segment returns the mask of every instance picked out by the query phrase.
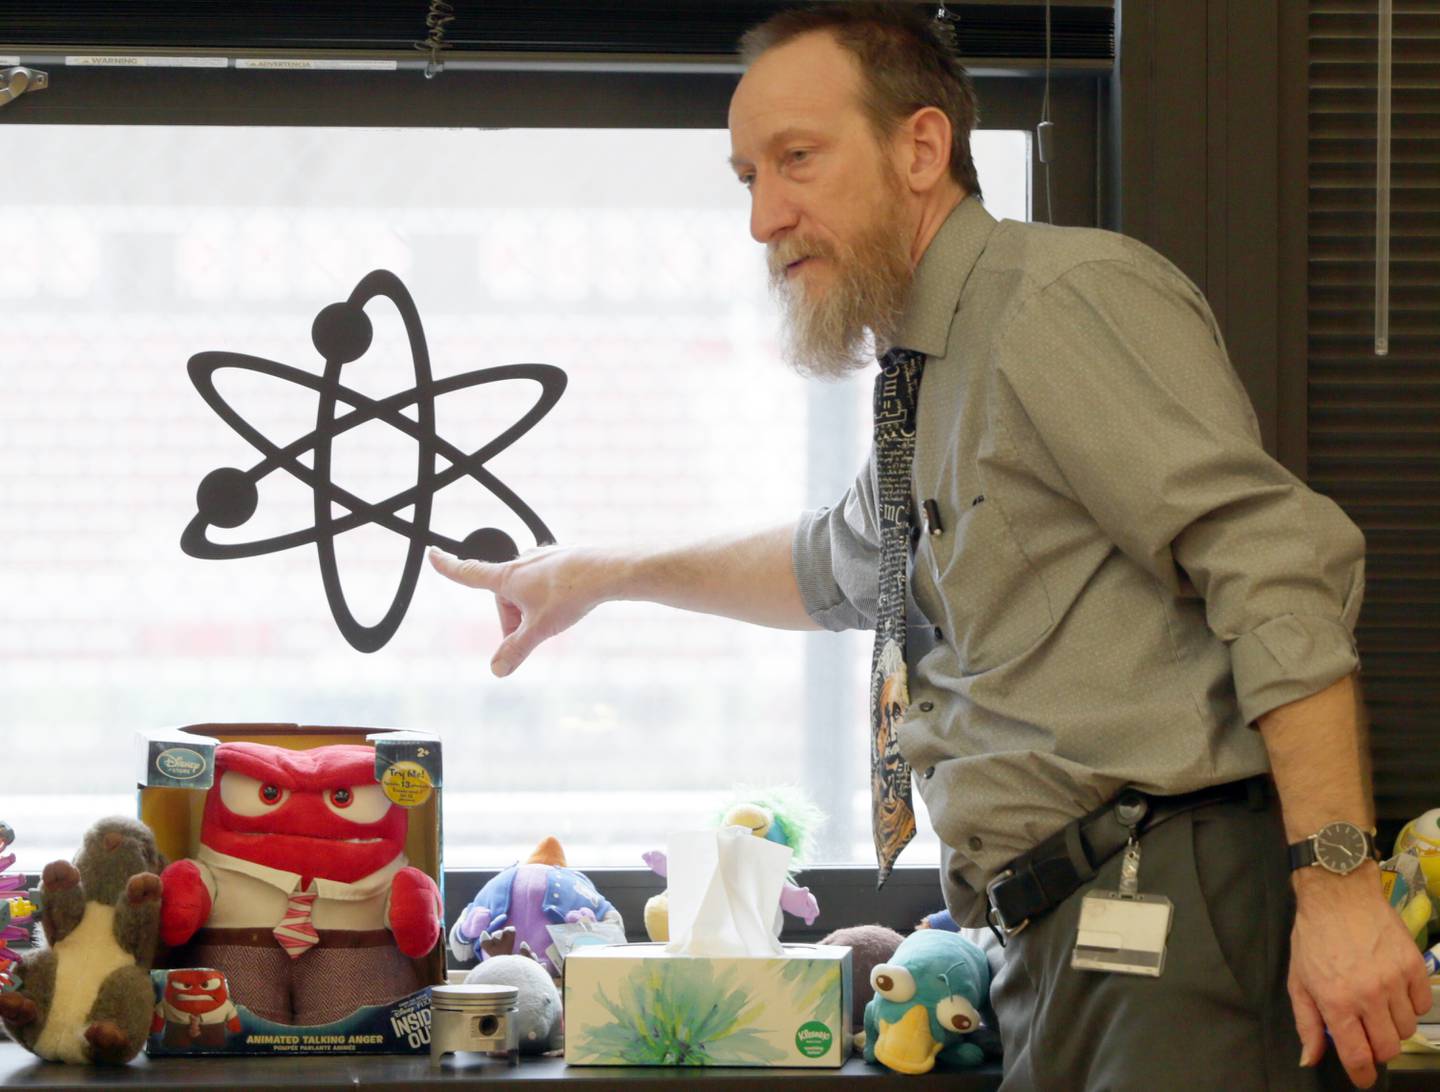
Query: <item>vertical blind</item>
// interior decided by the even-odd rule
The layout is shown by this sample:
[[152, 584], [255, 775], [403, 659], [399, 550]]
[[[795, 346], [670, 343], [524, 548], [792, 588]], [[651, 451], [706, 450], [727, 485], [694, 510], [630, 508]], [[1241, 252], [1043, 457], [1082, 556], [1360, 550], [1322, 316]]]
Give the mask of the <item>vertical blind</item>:
[[1440, 7], [1432, 0], [1394, 0], [1389, 355], [1374, 356], [1378, 33], [1378, 0], [1310, 0], [1308, 27], [1308, 469], [1311, 486], [1335, 499], [1364, 530], [1368, 544], [1367, 594], [1358, 634], [1371, 727], [1377, 807], [1382, 825], [1391, 826], [1440, 804]]

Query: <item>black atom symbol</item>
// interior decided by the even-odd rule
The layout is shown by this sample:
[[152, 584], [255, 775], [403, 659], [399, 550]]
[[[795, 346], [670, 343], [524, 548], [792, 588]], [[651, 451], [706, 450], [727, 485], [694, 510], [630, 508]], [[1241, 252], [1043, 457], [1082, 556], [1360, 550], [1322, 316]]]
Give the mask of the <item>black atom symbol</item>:
[[[432, 531], [429, 525], [435, 493], [466, 475], [484, 487], [522, 520], [540, 546], [556, 541], [542, 520], [519, 496], [485, 468], [485, 463], [524, 435], [554, 407], [568, 382], [562, 369], [541, 363], [512, 364], [476, 370], [439, 380], [433, 378], [421, 321], [413, 299], [397, 275], [377, 269], [360, 280], [348, 299], [322, 308], [312, 326], [312, 341], [326, 361], [321, 377], [281, 363], [237, 353], [201, 351], [188, 361], [189, 377], [213, 411], [264, 457], [248, 470], [225, 466], [207, 473], [197, 489], [197, 513], [182, 533], [181, 547], [188, 556], [209, 559], [247, 558], [313, 543], [317, 549], [326, 597], [342, 636], [360, 652], [373, 652], [384, 646], [397, 630], [412, 598], [427, 546], [436, 545], [461, 557], [503, 562], [518, 555], [516, 544], [502, 529], [480, 528], [458, 541]], [[373, 505], [331, 481], [332, 444], [339, 435], [372, 421], [381, 421], [414, 439], [417, 451], [416, 484]], [[384, 617], [373, 626], [360, 623], [347, 605], [340, 580], [335, 549], [336, 536], [365, 525], [379, 525], [407, 539], [409, 546], [397, 591]], [[541, 394], [529, 411], [510, 427], [474, 452], [464, 452], [435, 433], [435, 400], [447, 393], [513, 378], [538, 382]], [[319, 395], [315, 430], [284, 445], [278, 445], [241, 417], [218, 393], [213, 376], [224, 367], [259, 373], [315, 391]], [[374, 333], [364, 305], [379, 295], [391, 300], [403, 318], [410, 345], [416, 385], [381, 399], [372, 399], [340, 383], [341, 369], [367, 352]], [[274, 470], [285, 470], [312, 490], [314, 522], [311, 528], [244, 543], [215, 543], [208, 536], [210, 527], [236, 528], [247, 522], [258, 508], [258, 484]], [[413, 504], [413, 519], [397, 514]], [[401, 411], [413, 404], [417, 420]], [[337, 519], [332, 504], [348, 511]], [[311, 468], [300, 457], [313, 452]], [[437, 471], [437, 456], [449, 464]], [[340, 402], [350, 408], [337, 415]]]

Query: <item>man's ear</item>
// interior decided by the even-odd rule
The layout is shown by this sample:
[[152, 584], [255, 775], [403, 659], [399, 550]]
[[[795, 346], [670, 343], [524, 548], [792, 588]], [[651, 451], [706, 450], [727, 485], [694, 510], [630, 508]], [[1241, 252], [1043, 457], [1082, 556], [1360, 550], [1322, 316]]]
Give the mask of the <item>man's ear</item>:
[[905, 122], [900, 134], [900, 176], [910, 190], [917, 195], [927, 193], [947, 177], [949, 171], [953, 132], [949, 118], [937, 107], [924, 107], [917, 111]]

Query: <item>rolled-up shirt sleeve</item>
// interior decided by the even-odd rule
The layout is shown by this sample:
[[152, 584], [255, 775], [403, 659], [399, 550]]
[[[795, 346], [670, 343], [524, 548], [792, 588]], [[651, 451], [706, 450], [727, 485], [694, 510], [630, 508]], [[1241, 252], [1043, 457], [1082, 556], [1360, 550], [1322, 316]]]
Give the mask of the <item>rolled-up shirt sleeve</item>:
[[1116, 259], [1078, 265], [1032, 295], [1014, 314], [1000, 344], [998, 369], [1059, 483], [1124, 553], [1177, 595], [1187, 579], [1204, 599], [1208, 627], [1229, 646], [1238, 703], [1248, 724], [1278, 706], [1311, 695], [1359, 667], [1353, 633], [1364, 591], [1364, 539], [1335, 503], [1313, 492], [1264, 451], [1249, 400], [1228, 362], [1219, 330], [1199, 291], [1176, 272]]
[[873, 628], [878, 586], [879, 534], [876, 519], [873, 455], [837, 505], [801, 513], [792, 542], [792, 560], [797, 584], [807, 613], [817, 624], [832, 631]]

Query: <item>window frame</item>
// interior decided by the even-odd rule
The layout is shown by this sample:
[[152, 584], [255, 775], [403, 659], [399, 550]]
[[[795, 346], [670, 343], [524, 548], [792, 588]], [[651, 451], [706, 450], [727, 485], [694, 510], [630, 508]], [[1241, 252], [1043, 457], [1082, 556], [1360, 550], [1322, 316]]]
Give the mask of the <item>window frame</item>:
[[[226, 69], [63, 66], [59, 57], [19, 50], [22, 63], [49, 71], [49, 87], [21, 97], [0, 110], [0, 123], [64, 125], [160, 125], [449, 128], [724, 128], [739, 66], [681, 57], [586, 62], [537, 55], [521, 63], [452, 64], [431, 80], [418, 71], [246, 71]], [[1056, 125], [1056, 161], [1051, 170], [1057, 223], [1106, 227], [1106, 135], [1104, 121], [1112, 69], [1110, 61], [1058, 61], [1051, 67], [1050, 114]], [[944, 907], [934, 865], [900, 865], [879, 893], [869, 866], [846, 865], [811, 868], [802, 877], [824, 907], [823, 927], [787, 929], [787, 935], [815, 941], [837, 923], [877, 921], [907, 932], [924, 915]], [[982, 62], [971, 70], [981, 108], [981, 128], [1033, 130], [1046, 91], [1042, 65], [1024, 60], [1010, 65]], [[804, 677], [815, 699], [807, 703], [806, 745], [817, 778], [826, 779], [824, 730], [837, 716], [862, 714], [830, 681], [838, 650], [826, 653], [825, 633], [803, 637]], [[643, 939], [643, 902], [664, 886], [647, 869], [587, 869], [587, 873], [621, 910], [632, 939]], [[446, 868], [446, 912], [450, 922], [496, 869]], [[840, 491], [852, 480], [856, 467], [827, 465], [824, 443], [810, 445], [810, 482]], [[1032, 139], [1032, 219], [1044, 218], [1044, 175]], [[835, 401], [824, 384], [811, 384], [810, 416], [828, 420]], [[845, 434], [844, 427], [811, 432]], [[0, 44], [0, 56], [16, 51]]]

